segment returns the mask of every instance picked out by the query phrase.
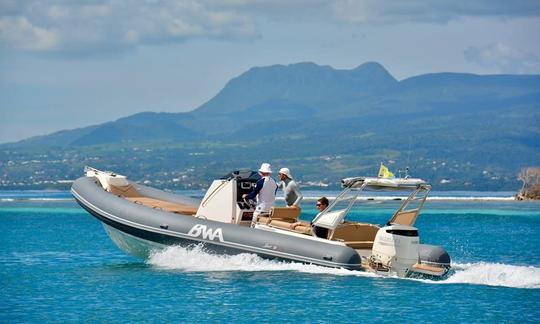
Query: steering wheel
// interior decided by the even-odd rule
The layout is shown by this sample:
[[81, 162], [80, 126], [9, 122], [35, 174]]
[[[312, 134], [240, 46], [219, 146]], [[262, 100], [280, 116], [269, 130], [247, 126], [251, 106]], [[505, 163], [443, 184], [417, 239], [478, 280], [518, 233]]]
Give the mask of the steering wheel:
[[244, 204], [245, 209], [253, 209], [255, 207], [255, 203], [254, 201], [247, 198], [243, 198]]

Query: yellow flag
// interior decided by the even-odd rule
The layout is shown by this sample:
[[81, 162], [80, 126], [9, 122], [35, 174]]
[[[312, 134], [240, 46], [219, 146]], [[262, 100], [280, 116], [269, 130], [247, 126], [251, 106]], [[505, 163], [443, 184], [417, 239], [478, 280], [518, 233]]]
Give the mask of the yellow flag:
[[388, 170], [388, 168], [381, 163], [380, 169], [379, 170], [378, 177], [387, 178], [393, 178], [394, 176], [394, 174]]

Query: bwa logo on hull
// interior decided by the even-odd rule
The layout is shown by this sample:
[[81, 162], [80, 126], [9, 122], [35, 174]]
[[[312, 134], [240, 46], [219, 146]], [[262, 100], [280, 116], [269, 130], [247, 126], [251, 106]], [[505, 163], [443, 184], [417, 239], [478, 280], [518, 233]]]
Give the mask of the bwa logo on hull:
[[206, 240], [214, 240], [217, 238], [220, 242], [224, 242], [222, 231], [221, 227], [216, 229], [209, 228], [208, 229], [206, 225], [199, 224], [197, 224], [191, 228], [187, 235], [191, 236], [192, 237], [201, 237]]

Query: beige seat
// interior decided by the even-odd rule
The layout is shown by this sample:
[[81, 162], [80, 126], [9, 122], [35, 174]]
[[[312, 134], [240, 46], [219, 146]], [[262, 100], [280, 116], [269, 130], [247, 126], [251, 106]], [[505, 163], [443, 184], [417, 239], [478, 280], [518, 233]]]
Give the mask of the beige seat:
[[308, 222], [301, 222], [299, 225], [295, 226], [293, 230], [298, 233], [311, 235], [312, 233], [312, 227], [310, 223]]
[[258, 216], [258, 223], [269, 225], [267, 224], [275, 225], [281, 227], [285, 226], [287, 228], [288, 224], [296, 222], [301, 212], [300, 208], [276, 207], [272, 207], [268, 216]]
[[301, 212], [300, 208], [276, 207], [272, 207], [270, 211], [269, 219], [270, 219], [269, 225], [275, 227], [290, 229], [290, 225], [296, 222]]
[[282, 220], [276, 220], [272, 219], [269, 224], [274, 227], [277, 227], [289, 229], [290, 227], [294, 222]]
[[270, 211], [270, 217], [272, 221], [275, 220], [285, 221], [291, 223], [292, 223], [296, 222], [298, 218], [301, 213], [301, 209], [299, 208], [281, 207], [272, 207]]
[[271, 219], [269, 216], [259, 216], [258, 219], [258, 223], [267, 225], [268, 224], [270, 223]]
[[258, 223], [289, 230], [304, 234], [311, 234], [311, 227], [309, 222], [302, 222], [293, 229], [291, 229], [291, 224], [296, 223], [301, 213], [301, 208], [279, 207], [272, 207], [269, 216], [260, 216], [258, 219]]
[[331, 234], [330, 239], [335, 240], [341, 241], [346, 244], [346, 245], [356, 249], [367, 249], [372, 248], [375, 237], [379, 229], [379, 227], [371, 224], [365, 223], [345, 222], [336, 228]]
[[400, 211], [395, 214], [388, 223], [394, 224], [398, 224], [410, 226], [413, 226], [417, 218], [419, 211], [419, 209], [412, 209], [414, 210], [404, 211]]

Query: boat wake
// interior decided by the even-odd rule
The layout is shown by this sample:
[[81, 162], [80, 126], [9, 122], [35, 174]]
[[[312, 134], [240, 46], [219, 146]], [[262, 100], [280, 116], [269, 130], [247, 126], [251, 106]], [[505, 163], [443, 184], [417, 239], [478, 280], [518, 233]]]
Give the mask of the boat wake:
[[23, 202], [28, 201], [32, 202], [36, 201], [41, 202], [70, 202], [74, 200], [73, 198], [32, 198], [17, 197], [13, 198], [0, 198], [0, 202], [13, 202], [18, 201]]
[[[432, 201], [455, 201], [457, 202], [462, 201], [466, 202], [473, 201], [481, 201], [479, 202], [490, 201], [499, 202], [516, 201], [515, 197], [511, 195], [507, 196], [479, 196], [472, 195], [468, 196], [430, 196], [425, 200]], [[384, 201], [405, 200], [408, 196], [360, 196], [355, 199], [358, 201]], [[303, 201], [315, 201], [321, 197], [319, 196], [304, 196]], [[335, 200], [337, 196], [330, 195], [326, 197], [330, 200]], [[275, 199], [279, 201], [284, 201], [284, 198], [279, 197]]]
[[[186, 272], [208, 272], [245, 271], [249, 272], [264, 271], [294, 271], [302, 273], [335, 275], [342, 276], [377, 277], [383, 277], [369, 272], [330, 268], [314, 265], [262, 259], [254, 254], [240, 254], [231, 256], [206, 253], [201, 245], [197, 245], [190, 248], [175, 246], [170, 247], [152, 254], [147, 262], [150, 266], [168, 270], [178, 270]], [[406, 279], [431, 284], [469, 284], [517, 288], [540, 289], [540, 268], [531, 266], [521, 266], [493, 263], [482, 263], [452, 264], [453, 272], [447, 279], [437, 281], [426, 279]]]
[[163, 250], [155, 252], [148, 258], [147, 263], [155, 267], [171, 270], [181, 270], [187, 272], [209, 272], [232, 271], [246, 271], [250, 272], [261, 271], [295, 271], [305, 273], [339, 275], [355, 275], [367, 277], [377, 277], [377, 275], [371, 273], [341, 269], [330, 268], [314, 265], [263, 259], [254, 254], [246, 253], [235, 255], [224, 255], [210, 254], [204, 251], [202, 245], [197, 245], [190, 248], [175, 246], [168, 247]]
[[[540, 268], [531, 266], [520, 266], [495, 263], [491, 263], [479, 262], [481, 263], [452, 264], [455, 273], [443, 281], [429, 281], [430, 283], [445, 284], [471, 284], [508, 287], [517, 288], [540, 289]], [[426, 282], [428, 280], [421, 280]]]

